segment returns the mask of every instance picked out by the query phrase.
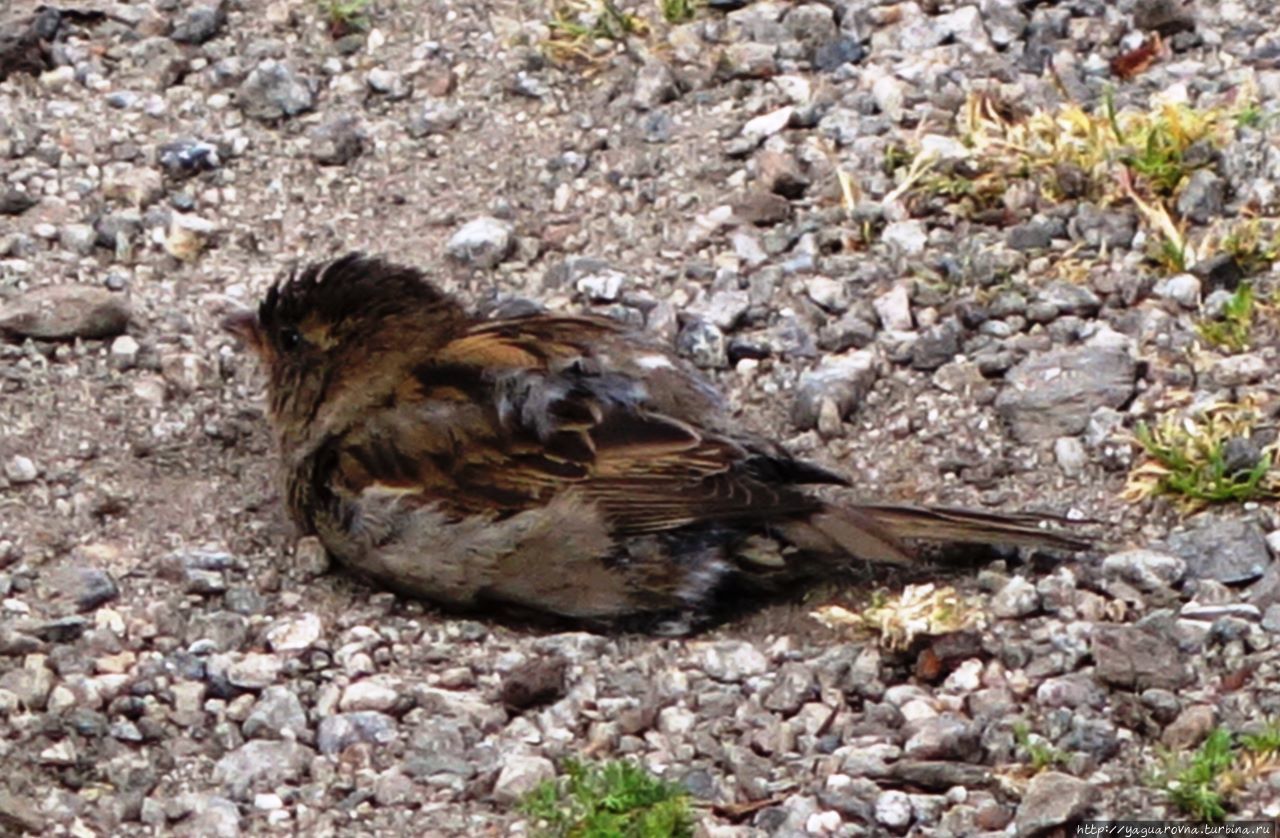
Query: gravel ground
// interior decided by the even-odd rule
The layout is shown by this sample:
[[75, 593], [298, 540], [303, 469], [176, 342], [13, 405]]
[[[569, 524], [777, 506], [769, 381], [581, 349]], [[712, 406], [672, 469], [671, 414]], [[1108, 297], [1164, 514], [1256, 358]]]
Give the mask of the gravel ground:
[[[648, 22], [626, 34], [605, 14], [593, 39], [566, 42], [547, 3], [374, 0], [364, 30], [345, 33], [310, 0], [86, 2], [53, 9], [18, 0], [0, 15], [0, 764], [0, 830], [47, 835], [526, 834], [515, 801], [571, 755], [634, 756], [699, 799], [701, 835], [1040, 835], [1084, 817], [1151, 818], [1177, 814], [1150, 779], [1164, 749], [1194, 748], [1216, 726], [1247, 732], [1280, 710], [1280, 522], [1271, 503], [1235, 503], [1187, 517], [1168, 498], [1122, 499], [1129, 472], [1143, 458], [1131, 432], [1183, 408], [1252, 399], [1261, 417], [1253, 437], [1233, 436], [1226, 457], [1244, 471], [1262, 461], [1276, 415], [1273, 242], [1243, 253], [1240, 232], [1280, 208], [1280, 149], [1271, 118], [1280, 107], [1280, 12], [1258, 0], [1022, 3], [708, 2], [689, 23], [668, 24], [652, 4], [618, 6]], [[286, 264], [357, 248], [416, 263], [475, 305], [539, 304], [615, 315], [668, 338], [731, 394], [745, 421], [786, 441], [791, 450], [856, 476], [858, 496], [1088, 516], [1102, 540], [1089, 555], [971, 557], [899, 576], [872, 569], [692, 639], [611, 637], [457, 618], [331, 573], [321, 550], [294, 539], [279, 507], [256, 370], [216, 325], [225, 307], [252, 301]], [[1130, 197], [1111, 163], [1100, 179], [1079, 159], [1025, 165], [993, 179], [972, 115], [1006, 133], [1042, 114], [1103, 113], [1109, 101], [1121, 112], [1231, 114], [1221, 136], [1178, 150], [1179, 171], [1163, 196]], [[921, 581], [952, 586], [987, 619], [896, 647], [813, 619], [820, 605], [859, 609]], [[1228, 306], [1246, 270], [1260, 302], [1245, 346], [1211, 346], [1201, 325]], [[1236, 816], [1280, 816], [1280, 774], [1253, 771], [1229, 797]], [[1187, 245], [1173, 267], [1164, 248], [1157, 203]], [[1054, 758], [1032, 766], [1027, 737]]]

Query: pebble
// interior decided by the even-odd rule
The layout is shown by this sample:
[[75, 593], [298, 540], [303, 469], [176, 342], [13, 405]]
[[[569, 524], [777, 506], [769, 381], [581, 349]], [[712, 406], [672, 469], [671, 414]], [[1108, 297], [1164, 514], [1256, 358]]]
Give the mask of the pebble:
[[450, 237], [446, 246], [447, 256], [481, 269], [493, 268], [506, 259], [512, 252], [515, 246], [514, 231], [510, 223], [490, 216], [483, 216], [466, 223]]
[[522, 797], [545, 781], [555, 778], [555, 769], [551, 761], [544, 757], [514, 754], [505, 757], [494, 784], [492, 795], [495, 802], [505, 806], [511, 806], [520, 801]]
[[24, 484], [33, 482], [39, 477], [39, 470], [31, 459], [22, 455], [15, 455], [4, 463], [4, 474], [11, 483], [18, 484]]
[[291, 652], [305, 650], [314, 645], [322, 636], [323, 626], [321, 618], [315, 613], [308, 612], [297, 616], [278, 619], [265, 631], [265, 639], [272, 650], [278, 652]]
[[74, 284], [38, 287], [0, 303], [0, 333], [20, 338], [29, 337], [41, 340], [62, 340], [74, 338], [105, 339], [121, 334], [128, 327], [130, 310], [124, 296], [96, 287]]
[[754, 645], [745, 641], [722, 641], [702, 645], [694, 651], [698, 665], [711, 677], [721, 682], [738, 683], [749, 677], [765, 674], [769, 667], [768, 660]]

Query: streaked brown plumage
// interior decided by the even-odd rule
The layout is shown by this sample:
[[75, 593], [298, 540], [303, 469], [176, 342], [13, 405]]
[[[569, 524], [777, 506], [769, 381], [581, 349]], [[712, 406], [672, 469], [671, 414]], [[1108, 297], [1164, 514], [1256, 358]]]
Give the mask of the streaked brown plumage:
[[308, 267], [275, 284], [256, 312], [229, 317], [226, 326], [252, 346], [267, 370], [270, 418], [278, 440], [290, 514], [303, 532], [316, 534], [337, 560], [383, 583], [452, 606], [508, 604], [604, 624], [624, 618], [696, 618], [712, 613], [725, 598], [819, 576], [848, 560], [910, 561], [903, 539], [997, 543], [1073, 549], [1085, 546], [1072, 536], [1046, 530], [1037, 516], [879, 505], [830, 505], [803, 487], [813, 484], [850, 485], [842, 476], [793, 458], [775, 444], [732, 426], [718, 394], [696, 371], [656, 343], [610, 320], [550, 313], [481, 321], [414, 270], [354, 254]]

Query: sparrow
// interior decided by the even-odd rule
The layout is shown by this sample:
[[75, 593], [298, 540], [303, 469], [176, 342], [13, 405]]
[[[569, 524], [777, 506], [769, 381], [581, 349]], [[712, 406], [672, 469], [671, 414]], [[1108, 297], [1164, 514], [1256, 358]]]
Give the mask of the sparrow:
[[337, 562], [390, 588], [458, 609], [510, 607], [597, 625], [681, 626], [674, 634], [713, 620], [723, 609], [816, 580], [853, 561], [912, 563], [911, 541], [1003, 544], [1071, 550], [1088, 546], [1041, 516], [887, 504], [831, 503], [818, 496], [816, 486], [852, 487], [848, 477], [794, 457], [773, 441], [743, 428], [719, 393], [699, 371], [654, 339], [609, 318], [542, 312], [483, 319], [412, 268], [358, 252], [285, 272], [256, 307], [228, 315], [223, 325], [253, 351], [266, 373], [267, 413], [278, 446], [284, 501], [301, 535], [316, 535]]

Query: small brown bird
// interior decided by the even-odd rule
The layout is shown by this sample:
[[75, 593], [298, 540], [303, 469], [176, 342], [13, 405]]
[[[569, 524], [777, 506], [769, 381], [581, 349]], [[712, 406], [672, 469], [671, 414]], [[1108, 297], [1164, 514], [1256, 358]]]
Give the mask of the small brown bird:
[[270, 289], [257, 311], [228, 316], [225, 325], [253, 349], [267, 370], [270, 419], [278, 440], [289, 512], [303, 533], [316, 535], [338, 561], [391, 587], [455, 607], [516, 606], [594, 623], [688, 628], [755, 592], [771, 592], [827, 574], [851, 560], [910, 562], [904, 539], [1012, 544], [1069, 549], [1085, 547], [1076, 537], [1044, 529], [1039, 516], [885, 505], [832, 505], [803, 488], [811, 484], [850, 485], [848, 480], [743, 430], [728, 416], [720, 396], [698, 372], [661, 345], [609, 319], [544, 313], [486, 320], [470, 313], [414, 269], [353, 253], [285, 276]]

